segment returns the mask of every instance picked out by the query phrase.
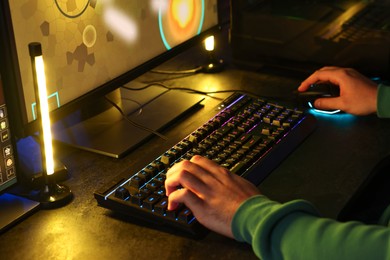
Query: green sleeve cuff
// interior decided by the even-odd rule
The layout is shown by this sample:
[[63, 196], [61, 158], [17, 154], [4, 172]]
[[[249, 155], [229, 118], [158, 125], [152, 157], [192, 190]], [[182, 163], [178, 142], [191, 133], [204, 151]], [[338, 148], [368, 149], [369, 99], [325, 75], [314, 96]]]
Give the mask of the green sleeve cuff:
[[232, 222], [232, 230], [234, 238], [239, 241], [246, 242], [251, 244], [255, 228], [259, 223], [267, 214], [271, 212], [276, 208], [278, 208], [281, 204], [277, 202], [269, 200], [268, 198], [262, 195], [258, 195], [250, 198], [241, 204], [234, 216]]
[[318, 213], [314, 207], [308, 202], [303, 200], [295, 200], [283, 204], [273, 201], [262, 195], [257, 195], [246, 200], [239, 208], [233, 217], [232, 228], [233, 235], [237, 241], [244, 241], [252, 245], [253, 240], [258, 234], [258, 228], [261, 227], [262, 231], [261, 233], [268, 235], [268, 229], [272, 229], [273, 225], [285, 216], [290, 214], [293, 212], [306, 212], [313, 215], [318, 215]]
[[390, 118], [390, 87], [382, 84], [379, 84], [378, 86], [377, 97], [377, 116], [381, 118]]

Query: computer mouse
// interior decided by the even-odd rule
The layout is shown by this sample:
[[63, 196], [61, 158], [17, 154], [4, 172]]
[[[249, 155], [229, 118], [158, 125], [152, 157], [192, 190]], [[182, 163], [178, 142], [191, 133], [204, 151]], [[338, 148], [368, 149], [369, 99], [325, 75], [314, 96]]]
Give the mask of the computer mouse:
[[[315, 83], [317, 84], [312, 84], [308, 90], [304, 92], [298, 92], [298, 97], [299, 103], [306, 107], [313, 108], [314, 108], [314, 101], [319, 98], [330, 97], [338, 97], [340, 94], [340, 90], [338, 86], [330, 83]], [[336, 113], [341, 111], [339, 110], [319, 110], [317, 109], [318, 112], [331, 113]]]

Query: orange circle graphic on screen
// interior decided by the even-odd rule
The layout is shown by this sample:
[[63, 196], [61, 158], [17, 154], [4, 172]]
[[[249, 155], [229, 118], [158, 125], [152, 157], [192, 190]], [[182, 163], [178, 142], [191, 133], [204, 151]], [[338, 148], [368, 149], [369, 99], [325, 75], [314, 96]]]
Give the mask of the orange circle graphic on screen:
[[199, 33], [203, 22], [204, 0], [170, 0], [167, 8], [164, 13], [160, 13], [160, 28], [162, 36], [166, 42], [165, 43], [168, 47], [174, 46], [179, 43]]
[[193, 22], [194, 12], [194, 5], [193, 0], [173, 0], [171, 5], [170, 8], [170, 14], [172, 17], [175, 24], [184, 29], [189, 27], [189, 26], [192, 20]]

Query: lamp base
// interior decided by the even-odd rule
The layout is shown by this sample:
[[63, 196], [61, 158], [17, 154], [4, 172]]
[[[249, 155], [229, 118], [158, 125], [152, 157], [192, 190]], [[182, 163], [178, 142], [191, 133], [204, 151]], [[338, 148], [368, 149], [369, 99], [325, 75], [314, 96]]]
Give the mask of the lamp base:
[[57, 208], [65, 205], [69, 203], [73, 198], [73, 194], [70, 189], [66, 186], [55, 183], [51, 183], [44, 185], [43, 189], [39, 192], [38, 198], [42, 208], [47, 209], [53, 208]]
[[[18, 179], [22, 184], [27, 186], [33, 189], [39, 189], [43, 186], [45, 182], [45, 178], [42, 171], [42, 164], [41, 147], [39, 143], [38, 136], [30, 136], [17, 140], [18, 158], [20, 171], [20, 175]], [[56, 168], [53, 176], [56, 182], [63, 182], [69, 178], [68, 171], [66, 167], [63, 163], [58, 160], [54, 159]]]
[[203, 66], [202, 71], [202, 72], [207, 73], [215, 73], [219, 72], [223, 70], [225, 65], [224, 61], [221, 59], [217, 60], [211, 60], [210, 62]]

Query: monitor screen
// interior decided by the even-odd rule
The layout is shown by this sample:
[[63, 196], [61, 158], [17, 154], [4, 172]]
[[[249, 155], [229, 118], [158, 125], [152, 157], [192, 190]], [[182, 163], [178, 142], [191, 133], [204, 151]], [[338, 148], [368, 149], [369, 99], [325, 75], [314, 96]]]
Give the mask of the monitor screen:
[[17, 176], [20, 172], [16, 162], [16, 152], [13, 133], [11, 133], [12, 126], [11, 122], [15, 115], [12, 110], [9, 110], [8, 101], [8, 96], [5, 92], [5, 86], [2, 82], [1, 73], [0, 74], [0, 234], [19, 221], [39, 208], [39, 203], [23, 197], [10, 193], [15, 187], [18, 181], [17, 179], [20, 175]]
[[9, 123], [9, 116], [8, 109], [6, 105], [2, 82], [0, 76], [0, 155], [0, 192], [11, 186], [16, 183], [16, 176], [15, 163], [14, 152]]
[[12, 81], [18, 92], [17, 101], [20, 105], [20, 113], [23, 119], [23, 127], [30, 125], [36, 117], [36, 112], [31, 61], [28, 50], [28, 44], [32, 42], [41, 42], [47, 82], [49, 106], [53, 113], [61, 114], [61, 110], [69, 105], [84, 102], [84, 99], [104, 95], [129, 81], [151, 67], [142, 69], [144, 65], [157, 60], [153, 65], [158, 65], [159, 57], [167, 58], [177, 47], [193, 39], [218, 25], [217, 0], [210, 1], [200, 0], [84, 0], [80, 1], [72, 0], [22, 0], [18, 1], [2, 1], [2, 15], [7, 32], [2, 34], [11, 50], [9, 59], [12, 64], [14, 75]]
[[296, 72], [301, 71], [308, 74], [322, 66], [332, 66], [353, 67], [370, 76], [388, 79], [390, 70], [390, 10], [389, 1], [339, 0], [314, 0], [300, 1], [288, 0], [280, 1], [247, 0], [243, 1], [232, 1], [231, 36], [233, 58], [237, 63], [260, 68], [265, 66], [290, 69]]

